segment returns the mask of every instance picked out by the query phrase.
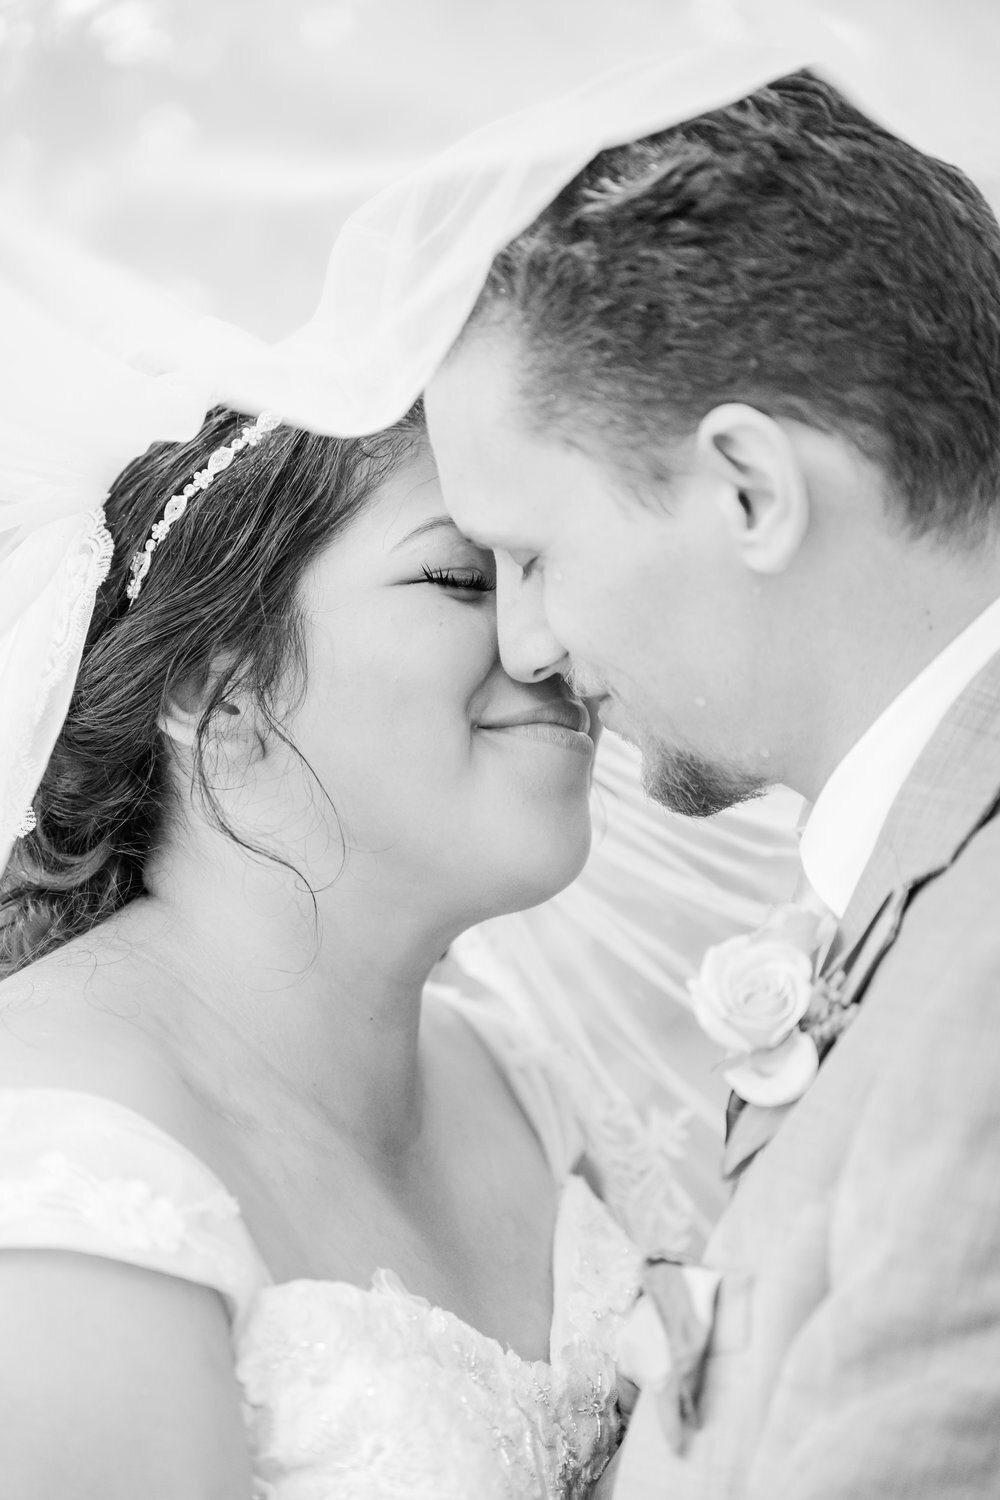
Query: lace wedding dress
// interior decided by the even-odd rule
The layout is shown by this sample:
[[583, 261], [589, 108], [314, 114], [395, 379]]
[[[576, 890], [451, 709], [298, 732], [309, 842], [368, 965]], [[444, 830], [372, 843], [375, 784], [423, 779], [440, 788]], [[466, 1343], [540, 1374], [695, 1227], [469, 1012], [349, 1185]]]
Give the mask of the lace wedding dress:
[[[0, 1247], [47, 1247], [85, 1252], [181, 1277], [217, 1289], [230, 1311], [235, 1374], [241, 1389], [255, 1477], [254, 1500], [571, 1500], [585, 1495], [616, 1446], [620, 1423], [616, 1405], [615, 1362], [620, 1325], [637, 1292], [640, 1250], [622, 1225], [640, 1205], [648, 1223], [649, 1197], [660, 1204], [659, 1242], [682, 1242], [687, 1218], [684, 1200], [671, 1190], [671, 1169], [623, 1098], [575, 1103], [587, 1090], [577, 1063], [519, 1024], [467, 1004], [462, 1008], [492, 1052], [542, 1141], [559, 1193], [552, 1257], [554, 1306], [548, 1362], [531, 1362], [407, 1290], [390, 1268], [378, 1271], [369, 1287], [313, 1279], [274, 1284], [241, 1218], [237, 1203], [200, 1159], [142, 1116], [106, 1098], [67, 1090], [10, 1088], [0, 1091]], [[609, 1208], [573, 1169], [584, 1151], [608, 1183]]]

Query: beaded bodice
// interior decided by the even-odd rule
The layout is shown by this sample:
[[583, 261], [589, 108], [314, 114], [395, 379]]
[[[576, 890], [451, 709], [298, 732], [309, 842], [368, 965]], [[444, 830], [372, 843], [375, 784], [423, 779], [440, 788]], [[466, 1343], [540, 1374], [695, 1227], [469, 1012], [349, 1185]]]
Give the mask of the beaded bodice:
[[556, 1500], [584, 1497], [614, 1449], [618, 1434], [614, 1365], [618, 1327], [637, 1290], [638, 1255], [582, 1178], [571, 1176], [562, 1189], [554, 1250], [555, 1310], [548, 1363], [526, 1361], [449, 1313], [407, 1292], [392, 1272], [379, 1272], [369, 1290], [337, 1282], [298, 1281], [265, 1288], [237, 1345], [237, 1372], [244, 1394], [258, 1485], [254, 1500], [403, 1500]]

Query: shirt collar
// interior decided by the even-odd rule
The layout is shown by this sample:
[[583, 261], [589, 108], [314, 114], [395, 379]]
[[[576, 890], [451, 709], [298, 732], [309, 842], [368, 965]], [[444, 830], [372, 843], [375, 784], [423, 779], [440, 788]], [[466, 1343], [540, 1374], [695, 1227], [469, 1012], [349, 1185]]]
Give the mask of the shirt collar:
[[904, 688], [842, 759], [824, 786], [809, 815], [802, 836], [800, 851], [804, 872], [812, 888], [838, 919], [843, 917], [890, 810], [909, 773], [954, 701], [1000, 648], [1000, 599], [994, 601]]

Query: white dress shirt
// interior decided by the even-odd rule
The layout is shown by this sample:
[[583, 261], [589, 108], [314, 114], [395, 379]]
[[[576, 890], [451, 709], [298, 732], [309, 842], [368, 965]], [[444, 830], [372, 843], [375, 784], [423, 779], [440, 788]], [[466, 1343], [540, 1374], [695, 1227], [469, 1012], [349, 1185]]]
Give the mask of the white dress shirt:
[[906, 686], [842, 759], [823, 788], [810, 813], [802, 835], [800, 851], [804, 872], [814, 891], [839, 920], [843, 916], [898, 792], [946, 713], [973, 678], [1000, 649], [1000, 601], [995, 600]]

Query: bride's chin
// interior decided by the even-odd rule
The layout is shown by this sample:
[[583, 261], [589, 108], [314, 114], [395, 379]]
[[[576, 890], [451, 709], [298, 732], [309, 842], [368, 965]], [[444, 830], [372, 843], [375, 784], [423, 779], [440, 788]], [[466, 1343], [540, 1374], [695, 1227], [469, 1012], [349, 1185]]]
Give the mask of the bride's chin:
[[590, 848], [591, 834], [589, 820], [572, 842], [563, 835], [558, 844], [547, 851], [537, 843], [524, 849], [520, 862], [512, 866], [510, 860], [504, 860], [511, 878], [497, 886], [495, 915], [525, 910], [544, 903], [568, 887], [579, 875], [585, 866]]

